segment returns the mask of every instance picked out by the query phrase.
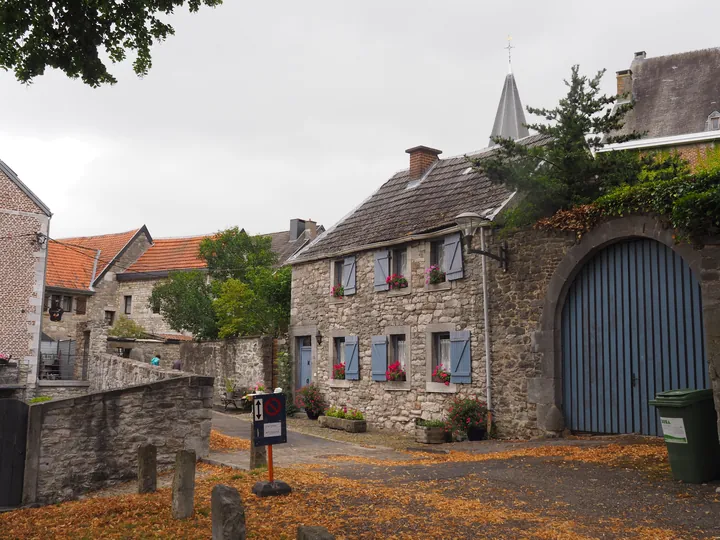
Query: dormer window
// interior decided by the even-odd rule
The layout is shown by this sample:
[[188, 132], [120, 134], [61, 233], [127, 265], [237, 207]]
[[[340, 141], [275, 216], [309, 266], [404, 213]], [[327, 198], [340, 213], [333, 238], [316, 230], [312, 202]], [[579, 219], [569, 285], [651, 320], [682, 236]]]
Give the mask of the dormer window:
[[706, 122], [706, 131], [720, 130], [720, 112], [715, 111], [709, 115]]

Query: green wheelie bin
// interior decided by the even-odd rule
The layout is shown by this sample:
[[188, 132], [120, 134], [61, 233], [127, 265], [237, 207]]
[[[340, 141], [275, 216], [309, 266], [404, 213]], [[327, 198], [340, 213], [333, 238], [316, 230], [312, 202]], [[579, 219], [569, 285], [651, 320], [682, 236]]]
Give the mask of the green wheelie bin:
[[711, 389], [702, 390], [680, 389], [660, 393], [649, 403], [658, 409], [665, 442], [667, 446], [672, 472], [675, 479], [690, 483], [704, 483], [720, 476], [720, 443], [718, 438], [717, 417], [713, 400], [713, 393]]

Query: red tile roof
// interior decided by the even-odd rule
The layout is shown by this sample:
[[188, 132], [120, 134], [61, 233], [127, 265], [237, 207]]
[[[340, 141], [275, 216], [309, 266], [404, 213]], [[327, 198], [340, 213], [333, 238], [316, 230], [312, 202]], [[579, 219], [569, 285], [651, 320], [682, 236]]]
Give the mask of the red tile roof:
[[155, 239], [153, 245], [133, 264], [127, 269], [127, 273], [161, 272], [173, 270], [196, 269], [207, 268], [207, 263], [199, 257], [199, 245], [202, 240], [209, 237], [208, 235], [194, 237], [159, 239]]
[[[46, 286], [53, 287], [87, 290], [92, 286], [92, 280], [98, 277], [101, 273], [137, 233], [140, 229], [120, 233], [85, 237], [66, 238], [57, 240], [51, 240], [48, 244], [48, 257], [46, 277]], [[99, 251], [97, 267], [93, 276], [93, 269]]]
[[155, 335], [164, 339], [183, 341], [192, 341], [194, 337], [178, 334], [155, 334]]

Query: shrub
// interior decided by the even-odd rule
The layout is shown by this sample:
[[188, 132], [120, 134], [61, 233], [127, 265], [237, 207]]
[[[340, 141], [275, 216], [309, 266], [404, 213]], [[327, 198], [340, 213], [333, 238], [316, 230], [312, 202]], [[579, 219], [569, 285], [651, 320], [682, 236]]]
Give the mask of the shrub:
[[326, 409], [324, 413], [325, 416], [353, 420], [365, 420], [363, 413], [357, 410], [353, 409], [348, 409], [346, 406], [342, 408], [331, 406]]
[[334, 406], [330, 406], [325, 410], [324, 415], [329, 417], [344, 418], [345, 418], [345, 414], [343, 409]]
[[442, 420], [429, 420], [419, 419], [416, 421], [416, 425], [421, 427], [436, 428], [446, 428], [446, 423]]
[[345, 418], [351, 420], [364, 420], [365, 418], [363, 414], [363, 413], [358, 410], [353, 409], [349, 409], [345, 414]]
[[144, 338], [147, 334], [146, 330], [139, 324], [123, 315], [121, 315], [115, 323], [108, 333], [109, 336], [123, 338]]
[[303, 408], [313, 414], [320, 414], [325, 410], [326, 406], [324, 399], [317, 386], [313, 382], [303, 387], [298, 391], [297, 402], [298, 407]]
[[485, 403], [476, 398], [465, 398], [457, 396], [453, 399], [449, 409], [447, 422], [451, 426], [453, 431], [462, 432], [467, 432], [468, 428], [474, 427], [485, 426], [487, 418], [487, 407]]

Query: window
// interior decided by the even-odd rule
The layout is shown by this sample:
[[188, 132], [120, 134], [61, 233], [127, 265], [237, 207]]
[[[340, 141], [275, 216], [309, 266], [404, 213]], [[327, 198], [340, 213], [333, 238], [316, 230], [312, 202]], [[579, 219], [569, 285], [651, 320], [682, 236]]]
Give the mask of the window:
[[131, 314], [132, 310], [132, 296], [127, 295], [125, 296], [124, 297], [124, 313], [127, 314]]
[[44, 307], [44, 311], [48, 311], [51, 306], [51, 295], [46, 295], [45, 300]]
[[107, 309], [104, 313], [104, 317], [105, 323], [106, 325], [111, 326], [114, 324], [115, 312], [113, 311], [107, 311]]
[[62, 302], [61, 307], [63, 311], [68, 312], [72, 311], [72, 297], [70, 296], [63, 296], [62, 298]]
[[407, 248], [393, 249], [391, 255], [391, 260], [392, 268], [391, 273], [401, 275], [407, 277]]
[[444, 271], [444, 239], [440, 239], [431, 242], [430, 257], [430, 265], [435, 265]]
[[[451, 368], [451, 350], [450, 333], [448, 332], [433, 333], [433, 344], [432, 369], [434, 373], [436, 367], [441, 365], [443, 370], [449, 373]], [[437, 377], [433, 377], [433, 382], [443, 382]]]
[[345, 363], [345, 337], [335, 337], [334, 340], [334, 364], [341, 364]]
[[390, 336], [390, 350], [388, 356], [388, 365], [399, 362], [402, 368], [406, 368], [407, 351], [406, 346], [406, 336], [402, 334]]
[[87, 298], [85, 297], [77, 297], [76, 300], [76, 308], [75, 310], [76, 314], [85, 314], [86, 312], [87, 302]]
[[61, 307], [61, 296], [59, 295], [52, 295], [51, 298], [50, 308], [55, 307], [57, 308]]
[[339, 260], [334, 262], [334, 276], [333, 285], [342, 285], [343, 281], [343, 272], [344, 260]]
[[720, 130], [720, 117], [715, 117], [717, 118], [711, 118], [710, 123], [711, 126], [711, 130]]

